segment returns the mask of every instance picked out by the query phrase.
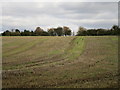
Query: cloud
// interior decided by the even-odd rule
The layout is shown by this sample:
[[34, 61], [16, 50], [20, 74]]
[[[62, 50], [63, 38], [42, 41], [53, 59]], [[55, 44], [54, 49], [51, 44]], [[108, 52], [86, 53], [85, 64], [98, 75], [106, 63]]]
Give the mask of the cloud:
[[7, 3], [3, 3], [3, 9], [2, 7], [3, 12], [2, 16], [3, 20], [3, 30], [15, 28], [21, 29], [22, 30], [27, 29], [31, 30], [35, 30], [36, 27], [39, 26], [44, 29], [47, 30], [47, 28], [61, 26], [68, 26], [73, 30], [76, 32], [79, 26], [82, 26], [88, 28], [111, 28], [112, 25], [117, 24], [118, 18], [118, 9], [117, 2], [95, 2], [84, 2], [86, 3], [80, 2], [38, 2], [15, 2], [11, 3], [5, 2]]

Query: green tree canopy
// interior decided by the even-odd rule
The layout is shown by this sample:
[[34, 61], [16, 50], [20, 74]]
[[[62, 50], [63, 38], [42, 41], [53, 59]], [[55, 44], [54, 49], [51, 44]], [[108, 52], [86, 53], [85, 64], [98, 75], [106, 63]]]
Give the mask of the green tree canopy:
[[69, 27], [65, 26], [63, 28], [64, 32], [63, 30], [65, 37], [67, 35], [71, 35], [71, 31]]

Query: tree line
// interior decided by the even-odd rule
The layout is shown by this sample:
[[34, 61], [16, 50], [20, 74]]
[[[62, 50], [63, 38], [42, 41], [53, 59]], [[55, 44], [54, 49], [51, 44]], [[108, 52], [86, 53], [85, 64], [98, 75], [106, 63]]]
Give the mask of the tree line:
[[65, 36], [69, 35], [69, 37], [72, 33], [72, 32], [69, 27], [65, 26], [63, 27], [51, 28], [46, 31], [45, 32], [42, 28], [38, 27], [37, 27], [35, 31], [31, 31], [27, 30], [21, 31], [17, 29], [13, 30], [9, 31], [11, 30], [7, 30], [1, 34], [3, 35], [1, 36]]
[[[65, 26], [61, 27], [53, 28], [50, 28], [46, 31], [45, 32], [42, 28], [38, 27], [37, 27], [35, 31], [31, 31], [27, 30], [21, 31], [17, 29], [13, 30], [9, 31], [11, 30], [7, 30], [2, 33], [2, 36], [72, 36], [70, 35], [74, 36], [74, 32], [72, 32], [72, 31], [69, 27]], [[111, 29], [105, 29], [101, 28], [97, 29], [87, 29], [83, 27], [79, 27], [78, 31], [76, 35], [77, 36], [95, 36], [110, 35], [119, 35], [120, 33], [120, 27], [117, 25], [113, 25]]]
[[119, 35], [120, 33], [120, 27], [116, 25], [113, 25], [111, 29], [101, 29], [103, 28], [95, 29], [87, 29], [83, 27], [79, 27], [79, 29], [77, 33], [77, 36], [97, 36], [110, 35]]

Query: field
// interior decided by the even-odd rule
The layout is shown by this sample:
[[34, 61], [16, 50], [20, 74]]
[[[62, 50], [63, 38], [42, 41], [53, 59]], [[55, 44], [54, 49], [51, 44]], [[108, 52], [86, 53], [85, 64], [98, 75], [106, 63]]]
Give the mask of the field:
[[2, 87], [5, 88], [117, 88], [118, 86], [118, 40], [117, 36], [70, 36], [65, 37], [61, 36], [61, 37], [56, 36], [52, 37], [42, 36], [25, 36], [27, 37], [21, 36], [23, 37], [17, 36], [10, 36], [12, 37], [5, 36], [7, 37], [2, 37], [2, 71], [3, 69], [2, 76]]

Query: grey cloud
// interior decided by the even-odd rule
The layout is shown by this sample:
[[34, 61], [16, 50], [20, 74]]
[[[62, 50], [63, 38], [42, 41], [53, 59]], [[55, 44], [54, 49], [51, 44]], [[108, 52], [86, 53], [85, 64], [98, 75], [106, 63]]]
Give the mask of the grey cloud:
[[11, 27], [17, 28], [15, 27], [22, 28], [28, 28], [33, 29], [37, 26], [39, 25], [44, 28], [47, 29], [47, 27], [61, 25], [65, 25], [72, 26], [71, 28], [75, 29], [75, 26], [78, 27], [81, 25], [87, 27], [94, 28], [101, 27], [106, 28], [110, 28], [112, 24], [117, 24], [118, 8], [117, 3], [113, 2], [106, 2], [102, 3], [88, 2], [84, 3], [80, 2], [52, 2], [48, 3], [48, 2], [41, 3], [33, 2], [35, 3], [29, 2], [30, 3], [24, 2], [25, 3], [20, 2], [18, 3], [4, 3], [3, 8], [3, 25], [4, 29], [7, 28]]

